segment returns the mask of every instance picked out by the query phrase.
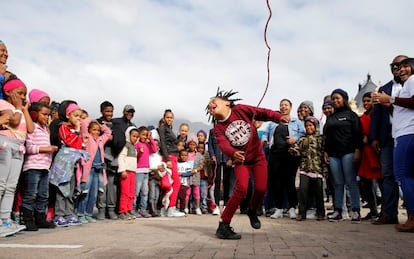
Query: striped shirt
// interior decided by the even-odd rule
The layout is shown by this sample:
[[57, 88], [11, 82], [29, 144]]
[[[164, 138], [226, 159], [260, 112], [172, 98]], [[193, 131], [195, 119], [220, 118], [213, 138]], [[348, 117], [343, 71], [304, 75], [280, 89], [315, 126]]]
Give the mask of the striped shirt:
[[50, 146], [50, 134], [47, 128], [39, 126], [37, 123], [34, 123], [35, 127], [33, 133], [27, 135], [26, 144], [26, 149], [25, 160], [23, 166], [23, 171], [26, 171], [30, 169], [44, 169], [49, 170], [52, 161], [52, 157], [53, 153], [39, 153], [40, 147]]

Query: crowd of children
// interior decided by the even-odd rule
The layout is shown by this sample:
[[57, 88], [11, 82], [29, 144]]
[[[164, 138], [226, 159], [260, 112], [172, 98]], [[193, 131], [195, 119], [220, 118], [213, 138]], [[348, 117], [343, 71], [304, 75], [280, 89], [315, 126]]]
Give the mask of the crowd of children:
[[[89, 118], [88, 113], [72, 100], [66, 100], [59, 103], [53, 102], [53, 115], [51, 101], [48, 94], [38, 89], [31, 89], [27, 100], [27, 86], [16, 76], [11, 76], [1, 84], [5, 99], [0, 100], [1, 128], [0, 132], [1, 156], [0, 170], [7, 173], [2, 174], [0, 207], [2, 223], [0, 227], [0, 236], [4, 237], [12, 235], [23, 230], [36, 231], [40, 228], [49, 228], [73, 226], [96, 222], [106, 218], [113, 219], [130, 220], [139, 217], [145, 218], [163, 215], [173, 217], [184, 216], [191, 211], [198, 215], [208, 213], [208, 191], [212, 174], [208, 154], [205, 150], [207, 137], [205, 133], [189, 137], [189, 124], [180, 125], [180, 133], [171, 140], [179, 152], [178, 160], [179, 188], [175, 190], [180, 199], [179, 203], [170, 201], [174, 189], [173, 168], [167, 159], [163, 159], [160, 145], [161, 127], [173, 122], [163, 118], [158, 129], [142, 126], [137, 128], [131, 121], [135, 111], [132, 105], [125, 105], [123, 118], [112, 119], [113, 105], [107, 100], [100, 105], [102, 117], [96, 120]], [[118, 193], [117, 187], [120, 191], [113, 202], [107, 193]]]
[[[125, 129], [123, 142], [117, 139], [116, 127], [108, 122], [114, 121], [111, 117], [104, 120], [105, 108], [112, 105], [107, 101], [102, 103], [101, 108], [103, 117], [97, 120], [82, 116], [86, 112], [75, 102], [70, 100], [61, 102], [58, 110], [65, 114], [52, 121], [50, 98], [47, 93], [34, 88], [30, 93], [30, 102], [26, 102], [26, 87], [21, 80], [15, 79], [6, 82], [3, 87], [7, 100], [0, 100], [2, 115], [10, 113], [7, 121], [3, 123], [0, 136], [3, 145], [1, 166], [10, 176], [3, 181], [10, 187], [4, 189], [5, 193], [2, 200], [2, 224], [0, 228], [1, 236], [9, 236], [22, 230], [35, 231], [41, 228], [65, 227], [91, 223], [107, 218], [115, 219], [105, 212], [102, 217], [98, 201], [108, 191], [106, 170], [116, 168], [119, 192], [116, 204], [117, 219], [130, 220], [139, 217], [146, 218], [160, 216], [159, 209], [167, 211], [170, 206], [169, 198], [173, 190], [172, 169], [163, 161], [159, 148], [160, 140], [158, 130], [145, 127], [130, 126]], [[178, 173], [180, 177], [179, 199], [177, 211], [174, 217], [188, 214], [190, 209], [197, 215], [208, 213], [207, 201], [208, 197], [209, 178], [211, 171], [208, 154], [205, 150], [207, 135], [198, 136], [202, 141], [188, 135], [189, 127], [186, 123], [177, 138], [178, 162]], [[108, 161], [108, 148], [114, 150], [114, 144], [120, 142], [123, 147], [116, 156], [110, 149], [112, 156]], [[93, 213], [96, 207], [99, 213]], [[56, 144], [52, 145], [55, 136]], [[200, 184], [204, 188], [200, 192]]]
[[[330, 222], [344, 220], [344, 213], [350, 206], [352, 223], [361, 223], [360, 204], [361, 196], [368, 201], [370, 212], [365, 219], [377, 219], [376, 180], [382, 178], [379, 157], [370, 144], [370, 115], [373, 108], [371, 93], [364, 94], [363, 100], [366, 111], [360, 118], [348, 106], [348, 93], [338, 88], [323, 103], [325, 118], [321, 122], [313, 116], [313, 103], [305, 100], [298, 109], [298, 119], [290, 118], [291, 102], [284, 98], [280, 104], [280, 112], [246, 105], [235, 105], [236, 99], [231, 99], [235, 92], [218, 91], [216, 96], [210, 100], [207, 109], [214, 123], [209, 137], [202, 129], [193, 135], [188, 124], [182, 123], [176, 135], [172, 129], [175, 114], [170, 110], [166, 110], [157, 128], [144, 126], [137, 127], [132, 121], [135, 111], [133, 105], [125, 105], [122, 118], [113, 119], [113, 105], [106, 100], [100, 106], [102, 117], [94, 120], [73, 99], [51, 104], [51, 98], [42, 90], [32, 89], [27, 100], [27, 86], [11, 72], [0, 70], [0, 172], [0, 237], [7, 237], [23, 230], [35, 231], [39, 229], [82, 225], [108, 219], [128, 220], [161, 216], [182, 217], [192, 213], [198, 215], [208, 214], [219, 215], [218, 203], [224, 199], [224, 207], [216, 234], [221, 239], [240, 239], [241, 235], [233, 231], [230, 222], [239, 207], [241, 211], [246, 196], [251, 197], [245, 209], [253, 229], [261, 228], [260, 216], [264, 205], [266, 215], [274, 219], [282, 217], [282, 208], [289, 209], [290, 217], [302, 221], [310, 218], [309, 211], [316, 207], [316, 220], [326, 220], [323, 190], [324, 184], [332, 192], [334, 203], [334, 212], [328, 218]], [[258, 121], [273, 121], [268, 131], [258, 133]], [[229, 172], [234, 172], [234, 190], [225, 183], [225, 178], [231, 177]], [[414, 231], [413, 224], [396, 227], [401, 231]], [[351, 205], [347, 207], [346, 196], [351, 198]], [[295, 189], [295, 175], [300, 180]], [[222, 187], [225, 193], [221, 196]]]

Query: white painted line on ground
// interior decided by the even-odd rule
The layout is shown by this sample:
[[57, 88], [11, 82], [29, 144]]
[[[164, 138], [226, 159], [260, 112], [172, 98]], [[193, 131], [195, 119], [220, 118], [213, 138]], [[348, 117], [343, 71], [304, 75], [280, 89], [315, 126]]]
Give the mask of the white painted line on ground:
[[23, 244], [0, 244], [0, 248], [34, 248], [47, 249], [51, 248], [54, 249], [75, 249], [83, 247], [83, 245], [41, 245]]

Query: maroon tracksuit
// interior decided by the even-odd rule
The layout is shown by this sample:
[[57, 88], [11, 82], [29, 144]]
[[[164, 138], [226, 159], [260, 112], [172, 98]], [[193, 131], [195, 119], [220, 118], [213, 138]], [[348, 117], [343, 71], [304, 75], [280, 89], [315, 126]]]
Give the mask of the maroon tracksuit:
[[267, 165], [261, 142], [258, 136], [256, 127], [253, 124], [253, 118], [258, 121], [270, 121], [279, 122], [281, 115], [279, 112], [257, 107], [239, 104], [234, 106], [231, 110], [230, 116], [225, 121], [218, 121], [214, 128], [214, 133], [221, 151], [227, 156], [233, 158], [235, 151], [245, 151], [245, 160], [243, 164], [236, 164], [234, 169], [235, 177], [235, 183], [234, 190], [232, 195], [226, 204], [226, 207], [221, 216], [222, 221], [229, 224], [240, 203], [246, 196], [248, 188], [248, 184], [250, 172], [252, 172], [254, 179], [254, 189], [250, 204], [251, 210], [256, 210], [261, 203], [265, 194], [267, 186]]

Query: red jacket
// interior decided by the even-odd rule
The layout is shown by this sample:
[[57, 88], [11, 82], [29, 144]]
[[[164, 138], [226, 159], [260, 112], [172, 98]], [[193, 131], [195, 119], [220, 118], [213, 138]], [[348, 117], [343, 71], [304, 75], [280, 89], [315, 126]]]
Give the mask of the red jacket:
[[[364, 144], [362, 151], [362, 158], [361, 163], [358, 170], [358, 176], [360, 176], [369, 179], [378, 179], [382, 178], [382, 174], [380, 166], [379, 156], [375, 152], [370, 143], [366, 143], [368, 144]], [[366, 136], [370, 136], [370, 126], [371, 116], [364, 113], [360, 118], [362, 129], [362, 134]]]
[[77, 149], [82, 149], [82, 137], [81, 137], [79, 132], [76, 132], [74, 126], [64, 124], [59, 127], [58, 135], [59, 139], [65, 146]]

